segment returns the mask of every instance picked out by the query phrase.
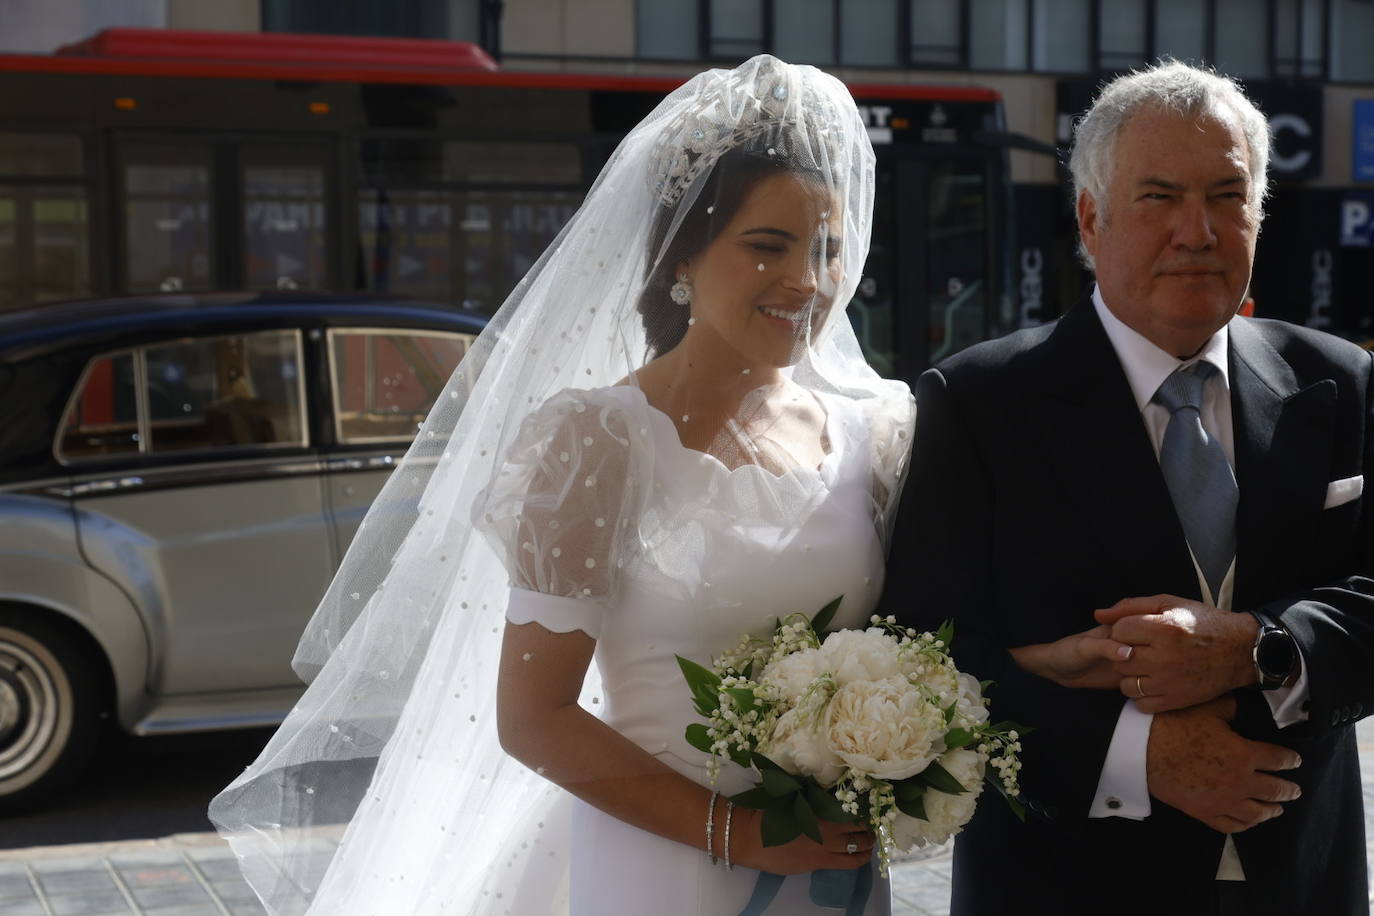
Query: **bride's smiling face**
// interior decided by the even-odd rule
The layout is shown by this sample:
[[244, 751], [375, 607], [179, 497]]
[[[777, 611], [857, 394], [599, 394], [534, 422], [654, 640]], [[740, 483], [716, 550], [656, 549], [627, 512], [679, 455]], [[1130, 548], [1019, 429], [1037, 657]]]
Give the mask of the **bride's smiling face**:
[[679, 273], [687, 273], [693, 288], [691, 311], [695, 324], [687, 336], [719, 336], [743, 358], [747, 366], [780, 368], [798, 362], [810, 334], [824, 326], [841, 280], [842, 213], [832, 194], [819, 182], [794, 173], [780, 172], [755, 181], [725, 227], [703, 251], [679, 265]]

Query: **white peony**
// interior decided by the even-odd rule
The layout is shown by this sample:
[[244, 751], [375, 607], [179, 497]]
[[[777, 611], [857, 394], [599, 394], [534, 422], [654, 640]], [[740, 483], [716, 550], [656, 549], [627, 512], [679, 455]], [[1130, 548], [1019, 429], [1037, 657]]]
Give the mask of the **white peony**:
[[805, 709], [793, 708], [779, 717], [769, 741], [759, 751], [779, 765], [784, 771], [795, 775], [812, 776], [823, 786], [830, 787], [840, 779], [844, 771], [844, 763], [828, 745], [824, 728], [816, 726], [810, 704]]
[[989, 713], [983, 699], [980, 682], [974, 677], [961, 671], [958, 675], [960, 690], [958, 701], [957, 713], [966, 723], [979, 724], [987, 722], [989, 718]]
[[865, 630], [840, 630], [828, 635], [819, 651], [824, 660], [826, 670], [832, 673], [838, 686], [865, 681], [878, 681], [904, 673], [892, 638], [878, 627]]
[[771, 684], [778, 688], [783, 699], [792, 704], [799, 700], [816, 679], [825, 673], [824, 660], [817, 649], [806, 649], [786, 656], [768, 665], [759, 677], [760, 683]]
[[944, 736], [946, 730], [943, 714], [902, 676], [890, 676], [880, 680], [851, 682], [839, 688], [830, 702], [826, 734], [830, 748], [852, 768], [881, 779], [900, 780], [919, 773], [945, 749]]
[[982, 790], [985, 758], [977, 752], [965, 749], [950, 750], [940, 758], [939, 764], [969, 791], [954, 796], [929, 787], [922, 797], [927, 820], [921, 820], [899, 813], [891, 826], [894, 845], [902, 851], [931, 844], [943, 844], [959, 833], [972, 816], [979, 796]]

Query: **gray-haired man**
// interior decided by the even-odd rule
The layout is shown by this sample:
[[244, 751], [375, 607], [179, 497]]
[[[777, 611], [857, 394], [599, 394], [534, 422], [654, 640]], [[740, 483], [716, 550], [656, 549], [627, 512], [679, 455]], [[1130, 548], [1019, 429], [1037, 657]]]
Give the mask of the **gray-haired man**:
[[916, 447], [889, 570], [889, 607], [908, 605], [922, 626], [953, 616], [959, 666], [994, 681], [993, 713], [1037, 728], [1025, 741], [1023, 788], [1048, 814], [1021, 826], [1000, 805], [984, 804], [955, 848], [955, 914], [1012, 911], [1071, 913], [1368, 913], [1361, 788], [1352, 724], [1374, 705], [1374, 529], [1360, 499], [1366, 466], [1374, 463], [1370, 354], [1335, 338], [1280, 323], [1234, 317], [1245, 297], [1262, 212], [1269, 142], [1266, 121], [1229, 80], [1173, 62], [1109, 83], [1079, 126], [1072, 163], [1083, 252], [1097, 275], [1092, 295], [1055, 324], [971, 348], [921, 377]]

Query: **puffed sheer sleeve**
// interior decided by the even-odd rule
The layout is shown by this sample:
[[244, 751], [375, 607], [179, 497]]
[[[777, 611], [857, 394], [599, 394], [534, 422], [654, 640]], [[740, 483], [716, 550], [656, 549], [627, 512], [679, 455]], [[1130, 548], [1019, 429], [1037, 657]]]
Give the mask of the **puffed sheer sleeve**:
[[885, 547], [889, 544], [902, 487], [906, 476], [916, 418], [915, 402], [909, 387], [904, 382], [886, 381], [877, 396], [861, 400], [868, 426], [872, 466], [872, 493], [876, 523]]
[[621, 575], [636, 542], [640, 495], [646, 491], [652, 465], [643, 436], [633, 436], [637, 428], [619, 397], [604, 391], [563, 391], [527, 417], [506, 451], [474, 520], [507, 568], [512, 589], [507, 619], [515, 623], [536, 622], [557, 633], [580, 629], [597, 638], [606, 608], [615, 604]]

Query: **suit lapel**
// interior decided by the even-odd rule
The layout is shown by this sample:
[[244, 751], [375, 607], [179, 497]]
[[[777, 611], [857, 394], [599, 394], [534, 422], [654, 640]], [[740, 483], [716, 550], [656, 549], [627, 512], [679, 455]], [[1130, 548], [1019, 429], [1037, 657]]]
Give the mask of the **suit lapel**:
[[1266, 596], [1266, 570], [1281, 569], [1290, 547], [1305, 537], [1304, 520], [1314, 524], [1323, 501], [1330, 462], [1329, 448], [1337, 390], [1334, 382], [1326, 378], [1301, 389], [1291, 367], [1263, 337], [1256, 322], [1239, 317], [1230, 323], [1230, 379], [1236, 470], [1239, 489], [1237, 516], [1237, 560], [1233, 607], [1245, 608]]
[[1065, 445], [1066, 484], [1085, 494], [1090, 513], [1107, 517], [1106, 530], [1080, 533], [1085, 560], [1100, 574], [1105, 592], [1119, 597], [1166, 592], [1185, 597], [1201, 597], [1195, 569], [1152, 444], [1119, 359], [1089, 300], [1064, 315], [1055, 329], [1052, 346], [1047, 349], [1051, 364], [1043, 375], [1049, 387], [1043, 402], [1050, 412], [1048, 428], [1057, 431]]

